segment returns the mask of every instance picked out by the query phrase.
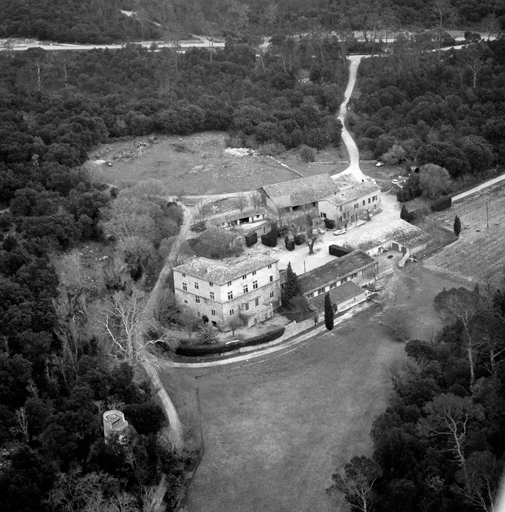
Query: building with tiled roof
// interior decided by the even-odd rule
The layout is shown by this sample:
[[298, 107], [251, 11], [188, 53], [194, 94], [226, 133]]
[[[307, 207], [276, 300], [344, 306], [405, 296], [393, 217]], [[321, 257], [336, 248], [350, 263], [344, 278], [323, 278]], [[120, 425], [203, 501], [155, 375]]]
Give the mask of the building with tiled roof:
[[378, 263], [375, 259], [364, 252], [357, 250], [339, 258], [333, 260], [304, 274], [297, 276], [303, 295], [310, 299], [333, 289], [349, 281], [354, 281], [355, 283], [364, 284], [373, 281], [378, 272]]
[[432, 239], [430, 235], [419, 228], [401, 219], [397, 219], [390, 224], [369, 232], [362, 236], [354, 238], [347, 243], [352, 249], [364, 251], [371, 256], [382, 253], [385, 250], [392, 249], [404, 253], [415, 254], [420, 251], [425, 249]]
[[323, 198], [336, 193], [339, 189], [328, 173], [316, 175], [264, 186], [258, 190], [262, 197], [264, 204], [275, 212], [284, 211], [303, 210], [307, 210], [318, 207], [319, 201]]
[[358, 219], [368, 214], [372, 213], [380, 207], [381, 201], [380, 187], [374, 181], [366, 181], [345, 187], [341, 187], [335, 194], [324, 198], [319, 203], [319, 210], [321, 217], [336, 221], [337, 226], [345, 226], [349, 223], [357, 222]]
[[[334, 311], [344, 311], [366, 300], [368, 294], [367, 290], [356, 284], [352, 281], [348, 281], [339, 286], [329, 290], [331, 305], [332, 303]], [[325, 305], [325, 294], [321, 294], [316, 296], [309, 301], [311, 305], [315, 307], [319, 312], [324, 313]]]
[[216, 326], [224, 327], [240, 315], [250, 325], [266, 320], [273, 315], [273, 310], [280, 306], [280, 284], [277, 260], [267, 255], [256, 254], [218, 260], [196, 257], [173, 269], [176, 300], [182, 309]]

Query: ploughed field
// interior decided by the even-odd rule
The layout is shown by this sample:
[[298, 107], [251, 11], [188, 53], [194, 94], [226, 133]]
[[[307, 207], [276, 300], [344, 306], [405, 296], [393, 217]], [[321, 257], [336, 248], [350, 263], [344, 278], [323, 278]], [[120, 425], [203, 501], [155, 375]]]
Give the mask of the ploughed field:
[[434, 215], [437, 220], [452, 230], [455, 214], [460, 217], [462, 228], [459, 239], [425, 261], [426, 266], [441, 269], [447, 272], [463, 275], [482, 283], [491, 283], [498, 286], [503, 278], [505, 267], [505, 260], [503, 256], [505, 249], [505, 232], [503, 228], [505, 224], [505, 185], [501, 183], [466, 198], [456, 203], [449, 209]]

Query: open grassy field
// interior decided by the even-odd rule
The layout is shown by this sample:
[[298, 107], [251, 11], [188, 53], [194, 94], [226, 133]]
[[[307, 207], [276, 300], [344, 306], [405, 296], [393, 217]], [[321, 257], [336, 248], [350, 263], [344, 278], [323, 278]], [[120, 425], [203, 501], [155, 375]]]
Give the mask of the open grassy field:
[[[362, 313], [328, 333], [310, 339], [286, 351], [226, 366], [202, 369], [169, 368], [163, 371], [162, 378], [183, 418], [188, 414], [194, 426], [196, 412], [199, 408], [204, 441], [205, 453], [190, 488], [187, 512], [271, 512], [344, 511], [347, 507], [331, 502], [325, 491], [337, 466], [355, 455], [369, 454], [371, 447], [369, 432], [375, 417], [386, 407], [390, 391], [386, 368], [391, 361], [404, 355], [404, 344], [392, 341], [388, 329], [377, 323], [381, 314], [379, 307]], [[425, 271], [419, 264], [398, 272], [395, 278], [403, 282], [401, 301], [410, 301], [412, 337], [430, 339], [432, 332], [443, 325], [431, 306], [434, 296], [444, 288], [460, 284]]]
[[452, 229], [455, 215], [461, 217], [462, 229], [459, 240], [444, 248], [425, 262], [428, 267], [438, 268], [445, 271], [469, 277], [478, 282], [498, 285], [504, 274], [505, 262], [503, 255], [505, 251], [505, 232], [502, 228], [505, 224], [505, 185], [498, 184], [460, 201], [447, 210], [430, 216], [440, 223]]
[[[167, 182], [175, 194], [182, 191], [186, 194], [213, 194], [252, 190], [264, 185], [299, 178], [299, 174], [306, 176], [327, 172], [333, 173], [343, 171], [348, 165], [345, 159], [345, 153], [332, 148], [322, 151], [316, 155], [316, 162], [307, 165], [300, 159], [298, 150], [288, 151], [274, 159], [261, 156], [238, 156], [226, 151], [225, 140], [229, 137], [223, 132], [207, 132], [184, 137], [172, 136], [160, 136], [157, 144], [152, 144], [147, 137], [139, 137], [134, 140], [118, 142], [101, 146], [95, 149], [90, 156], [91, 161], [102, 160], [112, 162], [111, 168], [103, 163], [99, 165], [103, 180], [116, 186], [149, 178], [155, 178]], [[139, 142], [146, 145], [139, 147]]]

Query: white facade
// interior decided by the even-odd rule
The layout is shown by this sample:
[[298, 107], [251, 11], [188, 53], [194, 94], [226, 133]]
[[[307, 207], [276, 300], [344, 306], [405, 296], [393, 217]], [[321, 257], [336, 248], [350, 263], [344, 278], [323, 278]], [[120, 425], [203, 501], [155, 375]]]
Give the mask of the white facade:
[[381, 202], [380, 188], [375, 184], [370, 182], [366, 182], [347, 189], [325, 198], [319, 202], [319, 210], [321, 217], [336, 221], [338, 226], [344, 226], [350, 223], [356, 222], [365, 215], [366, 212], [371, 213], [380, 208]]
[[175, 295], [180, 307], [200, 318], [207, 319], [214, 326], [224, 327], [240, 315], [247, 320], [247, 326], [263, 321], [273, 316], [273, 310], [280, 306], [280, 284], [277, 260], [264, 255], [251, 257], [247, 255], [239, 258], [230, 258], [226, 260], [212, 260], [205, 258], [195, 258], [191, 261], [174, 269]]

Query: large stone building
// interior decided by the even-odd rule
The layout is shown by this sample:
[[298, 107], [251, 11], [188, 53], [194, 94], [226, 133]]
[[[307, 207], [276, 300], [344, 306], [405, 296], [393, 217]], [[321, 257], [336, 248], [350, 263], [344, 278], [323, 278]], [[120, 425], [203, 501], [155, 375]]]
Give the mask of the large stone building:
[[276, 213], [282, 212], [299, 211], [306, 211], [314, 208], [318, 209], [319, 201], [323, 198], [336, 193], [338, 191], [338, 187], [327, 172], [322, 174], [316, 175], [264, 186], [258, 189], [262, 197], [263, 204]]
[[267, 255], [255, 255], [251, 256], [246, 254], [239, 257], [218, 260], [196, 257], [174, 269], [175, 294], [180, 307], [209, 322], [215, 327], [224, 327], [240, 315], [247, 319], [248, 326], [263, 321], [273, 316], [273, 310], [280, 306], [281, 292], [277, 260]]
[[345, 226], [349, 223], [357, 222], [358, 219], [376, 211], [381, 206], [381, 199], [380, 188], [374, 181], [368, 181], [355, 184], [346, 188], [341, 188], [336, 194], [323, 198], [319, 203], [319, 210], [321, 217], [333, 220], [340, 226]]

